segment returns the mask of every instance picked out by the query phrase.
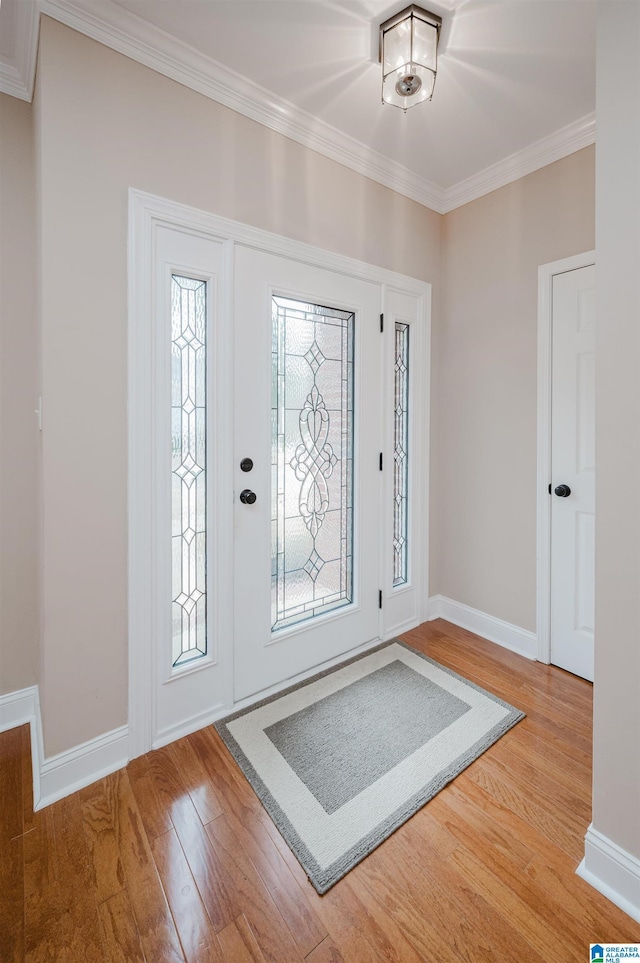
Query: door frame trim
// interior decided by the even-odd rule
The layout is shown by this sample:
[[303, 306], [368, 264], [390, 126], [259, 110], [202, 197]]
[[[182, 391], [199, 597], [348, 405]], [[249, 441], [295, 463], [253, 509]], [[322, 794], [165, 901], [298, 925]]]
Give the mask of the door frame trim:
[[552, 288], [554, 276], [593, 265], [597, 262], [594, 250], [541, 265], [538, 269], [538, 350], [537, 373], [537, 587], [536, 597], [537, 660], [550, 665], [551, 657], [551, 507], [548, 487], [551, 481], [552, 354]]
[[[153, 663], [154, 592], [151, 577], [154, 544], [149, 495], [153, 481], [153, 453], [150, 405], [153, 372], [149, 354], [152, 303], [152, 263], [155, 230], [163, 225], [190, 233], [203, 234], [228, 243], [228, 281], [232, 267], [234, 246], [239, 244], [380, 284], [384, 303], [387, 290], [396, 288], [419, 298], [424, 357], [421, 381], [425, 406], [425, 424], [418, 436], [423, 451], [416, 453], [422, 475], [420, 488], [428, 505], [429, 457], [429, 413], [431, 284], [380, 267], [263, 230], [130, 187], [128, 238], [128, 550], [129, 758], [134, 758], [150, 750], [154, 735], [154, 679], [148, 667]], [[414, 537], [418, 544], [416, 599], [417, 625], [428, 618], [429, 582], [429, 512], [422, 512]], [[225, 666], [228, 707], [215, 712], [216, 717], [233, 708], [232, 679], [233, 664]], [[229, 499], [233, 493], [232, 473], [221, 468]], [[233, 638], [232, 616], [226, 616], [223, 638]], [[232, 523], [222, 535], [231, 553]], [[226, 318], [231, 310], [230, 287], [223, 308]], [[394, 634], [405, 626], [392, 626]], [[295, 679], [282, 683], [289, 686]]]

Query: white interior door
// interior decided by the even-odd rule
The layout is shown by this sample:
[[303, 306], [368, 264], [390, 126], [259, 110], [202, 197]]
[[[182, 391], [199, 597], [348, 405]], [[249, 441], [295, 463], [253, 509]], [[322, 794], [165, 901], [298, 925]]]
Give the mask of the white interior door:
[[595, 396], [595, 265], [554, 275], [552, 294], [552, 411], [551, 556], [551, 663], [593, 681], [594, 649]]
[[380, 538], [381, 487], [380, 454], [382, 450], [380, 284], [238, 245], [234, 265], [235, 398], [234, 403], [235, 470], [234, 567], [235, 591], [234, 634], [234, 695], [236, 702], [379, 638]]

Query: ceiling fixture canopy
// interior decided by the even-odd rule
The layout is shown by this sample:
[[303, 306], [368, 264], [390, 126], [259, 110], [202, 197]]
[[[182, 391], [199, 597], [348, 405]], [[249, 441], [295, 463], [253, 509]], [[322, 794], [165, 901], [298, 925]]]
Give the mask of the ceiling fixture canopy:
[[382, 101], [406, 110], [423, 101], [431, 100], [436, 76], [436, 58], [439, 33], [442, 22], [441, 18], [412, 3], [399, 13], [382, 23], [380, 27], [380, 48], [379, 59], [382, 66]]

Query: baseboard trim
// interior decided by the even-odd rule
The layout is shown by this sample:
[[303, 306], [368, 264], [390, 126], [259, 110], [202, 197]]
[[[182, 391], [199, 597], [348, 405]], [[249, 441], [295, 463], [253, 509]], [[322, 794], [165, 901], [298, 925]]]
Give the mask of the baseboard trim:
[[[34, 810], [39, 810], [126, 766], [129, 760], [129, 727], [123, 726], [49, 758], [44, 757], [38, 686], [0, 696], [0, 731], [29, 723], [31, 732], [34, 796]], [[536, 639], [534, 634], [442, 596], [434, 596], [429, 601], [429, 620], [440, 617], [480, 635], [528, 658], [536, 659]], [[232, 707], [219, 706], [207, 713], [160, 734], [154, 742], [155, 749], [187, 734], [210, 724], [228, 713], [307, 678], [321, 669], [330, 668], [344, 660], [342, 656], [239, 702]], [[359, 654], [380, 643], [379, 638], [353, 650], [348, 656]], [[394, 627], [393, 637], [414, 627], [415, 620]]]
[[0, 696], [0, 732], [29, 723], [35, 718], [38, 704], [38, 686], [32, 686], [19, 690]]
[[535, 661], [537, 654], [537, 637], [535, 633], [522, 628], [441, 595], [436, 595], [429, 599], [428, 621], [441, 618], [525, 657]]
[[590, 825], [585, 838], [585, 856], [575, 872], [583, 879], [636, 921], [640, 923], [640, 859], [630, 854]]
[[41, 792], [40, 774], [43, 755], [43, 748], [42, 731], [38, 685], [19, 690], [0, 696], [0, 732], [29, 723], [30, 729], [34, 810], [40, 800]]
[[30, 724], [33, 782], [34, 810], [38, 811], [66, 796], [125, 766], [129, 760], [128, 749], [129, 731], [126, 725], [49, 758], [44, 757], [43, 736], [38, 685], [27, 688], [0, 696], [0, 732], [26, 724]]
[[41, 767], [40, 778], [41, 795], [35, 809], [39, 810], [61, 799], [126, 766], [128, 761], [129, 735], [128, 726], [122, 726], [45, 760]]
[[[34, 810], [38, 811], [65, 797], [126, 766], [130, 758], [130, 735], [128, 726], [120, 727], [49, 758], [44, 757], [42, 727], [38, 686], [0, 696], [0, 732], [25, 724], [30, 724], [34, 798]], [[152, 746], [156, 749], [214, 722], [230, 713], [313, 675], [317, 672], [338, 665], [346, 656], [341, 656], [230, 706], [219, 705], [206, 713], [190, 718], [179, 725], [159, 733]], [[379, 638], [349, 652], [349, 658], [381, 643]]]

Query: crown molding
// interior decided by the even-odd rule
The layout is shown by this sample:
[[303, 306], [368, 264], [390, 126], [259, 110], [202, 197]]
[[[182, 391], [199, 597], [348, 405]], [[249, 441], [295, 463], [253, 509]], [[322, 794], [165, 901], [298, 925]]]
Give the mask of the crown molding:
[[[588, 115], [449, 188], [442, 188], [298, 107], [276, 96], [115, 3], [93, 3], [89, 0], [16, 0], [14, 7], [14, 63], [0, 64], [0, 90], [30, 102], [33, 93], [40, 12], [195, 91], [439, 213], [444, 214], [595, 142], [595, 114]], [[441, 0], [441, 6], [449, 5], [453, 11], [468, 0]]]
[[441, 213], [447, 213], [467, 203], [506, 185], [595, 142], [596, 134], [596, 120], [594, 112], [562, 128], [470, 177], [444, 190], [443, 204]]
[[14, 53], [10, 62], [0, 61], [0, 92], [7, 94], [28, 102], [32, 101], [35, 74], [39, 28], [39, 14], [35, 0], [22, 0], [7, 5], [11, 12], [8, 22], [2, 24], [3, 30], [8, 30], [7, 47]]
[[257, 85], [115, 3], [92, 6], [78, 0], [37, 0], [41, 12], [134, 60], [287, 137], [404, 195], [440, 213], [443, 197], [442, 189], [350, 136]]

